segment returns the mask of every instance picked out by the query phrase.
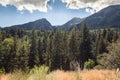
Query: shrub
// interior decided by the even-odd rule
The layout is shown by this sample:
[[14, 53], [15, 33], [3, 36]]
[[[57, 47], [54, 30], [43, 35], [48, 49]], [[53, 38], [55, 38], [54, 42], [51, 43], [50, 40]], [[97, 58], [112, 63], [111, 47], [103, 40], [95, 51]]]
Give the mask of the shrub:
[[27, 80], [28, 76], [29, 76], [28, 73], [22, 72], [21, 70], [17, 70], [15, 71], [13, 72], [15, 73], [12, 73], [9, 80]]
[[49, 67], [43, 65], [43, 66], [38, 67], [36, 66], [28, 72], [16, 71], [13, 73], [12, 74], [9, 80], [46, 80], [47, 72], [48, 74]]
[[39, 67], [35, 66], [34, 68], [30, 70], [29, 77], [29, 79], [27, 80], [45, 80], [46, 78], [47, 72], [48, 74], [49, 67], [42, 65], [44, 66]]
[[0, 69], [0, 74], [1, 74], [5, 73], [5, 69], [3, 68]]
[[42, 65], [44, 66], [39, 66], [41, 67], [34, 66], [34, 68], [30, 70], [30, 74], [47, 74], [47, 73], [49, 69], [49, 67]]
[[84, 66], [86, 67], [84, 68], [91, 69], [95, 66], [95, 62], [91, 59], [89, 59], [89, 60], [85, 62]]

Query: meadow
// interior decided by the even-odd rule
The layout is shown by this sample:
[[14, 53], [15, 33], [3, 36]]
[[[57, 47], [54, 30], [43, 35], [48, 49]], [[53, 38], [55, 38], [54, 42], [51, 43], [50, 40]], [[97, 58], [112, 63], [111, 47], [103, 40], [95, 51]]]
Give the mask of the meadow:
[[30, 71], [25, 73], [26, 72], [18, 71], [17, 71], [13, 73], [5, 74], [0, 74], [0, 80], [120, 80], [120, 72], [116, 72], [115, 70], [91, 70], [75, 71], [65, 71], [59, 70], [53, 71], [49, 73], [48, 67], [43, 67], [44, 66], [40, 67], [36, 67], [31, 70]]

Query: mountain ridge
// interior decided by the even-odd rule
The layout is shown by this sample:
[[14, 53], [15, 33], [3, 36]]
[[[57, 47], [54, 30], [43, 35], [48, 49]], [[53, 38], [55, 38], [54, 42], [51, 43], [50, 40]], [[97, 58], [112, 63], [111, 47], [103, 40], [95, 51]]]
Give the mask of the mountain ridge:
[[[120, 27], [120, 5], [113, 5], [109, 6], [92, 15], [85, 18], [85, 20], [87, 23], [88, 24], [89, 28], [94, 28], [92, 29], [97, 28], [116, 28]], [[78, 27], [79, 29], [81, 27], [83, 22], [82, 22], [76, 26]]]
[[53, 30], [54, 28], [48, 20], [44, 18], [40, 19], [26, 23], [23, 24], [10, 26], [11, 27], [15, 27], [24, 29], [29, 30], [34, 29], [38, 29], [49, 30]]
[[85, 18], [81, 18], [83, 19], [76, 17], [75, 17], [70, 20], [64, 24], [59, 26], [55, 26], [51, 25], [51, 24], [48, 20], [44, 18], [33, 21], [26, 23], [18, 25], [14, 25], [6, 28], [14, 27], [13, 28], [15, 27], [20, 28], [21, 28], [29, 30], [34, 29], [38, 29], [49, 30], [53, 30], [57, 28], [58, 29], [64, 30], [68, 30], [74, 25], [75, 25], [80, 29], [85, 19], [86, 23], [87, 21], [88, 26], [90, 29], [103, 28], [108, 28], [108, 27], [112, 28], [116, 28], [120, 27], [120, 5], [113, 5], [109, 6], [89, 16]]
[[71, 26], [81, 23], [83, 19], [76, 17], [73, 18], [64, 24], [58, 27], [60, 29], [64, 30], [68, 30], [72, 27]]

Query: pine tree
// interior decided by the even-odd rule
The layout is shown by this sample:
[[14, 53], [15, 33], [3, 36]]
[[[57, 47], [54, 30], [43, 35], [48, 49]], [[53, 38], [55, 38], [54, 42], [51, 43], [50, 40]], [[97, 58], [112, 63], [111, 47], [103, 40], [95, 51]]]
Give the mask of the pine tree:
[[71, 35], [70, 33], [71, 36], [69, 45], [71, 54], [73, 55], [71, 56], [75, 58], [71, 58], [74, 59], [76, 58], [74, 57], [75, 55], [77, 52], [78, 47], [77, 46], [77, 28], [75, 27], [74, 26], [72, 30], [71, 31]]
[[91, 43], [92, 45], [90, 37], [89, 30], [87, 27], [87, 25], [84, 21], [83, 26], [82, 32], [81, 35], [82, 33], [81, 41], [79, 49], [80, 49], [80, 68], [83, 69], [84, 67], [84, 63], [89, 59], [93, 57], [91, 51], [92, 50]]
[[[73, 69], [74, 69], [80, 65], [77, 65], [78, 61], [78, 48], [79, 50], [78, 44], [79, 46], [78, 39], [78, 35], [76, 26], [74, 26], [71, 30], [70, 35], [69, 48], [70, 53], [69, 51], [70, 63], [70, 68]], [[77, 66], [74, 66], [71, 64], [74, 60], [74, 64]]]
[[37, 47], [39, 56], [39, 61], [40, 63], [38, 64], [42, 65], [43, 63], [43, 54], [42, 47], [43, 49], [41, 39], [41, 37], [38, 41], [38, 49]]
[[37, 49], [37, 43], [36, 36], [37, 38], [35, 31], [36, 30], [32, 30], [31, 43], [30, 51], [28, 65], [29, 63], [29, 68], [33, 68], [35, 65], [38, 66], [39, 66], [39, 55]]
[[53, 53], [54, 58], [53, 61], [54, 61], [52, 65], [53, 69], [61, 69], [62, 57], [63, 50], [62, 49], [62, 34], [61, 36], [62, 33], [60, 31], [56, 30], [55, 32], [53, 42], [54, 46], [53, 50], [54, 48]]
[[101, 54], [105, 52], [107, 52], [107, 45], [105, 40], [101, 34], [98, 39], [98, 44], [96, 44], [96, 54], [95, 52], [97, 58], [97, 55]]
[[112, 32], [113, 33], [111, 29], [108, 29], [106, 35], [106, 40], [111, 43], [112, 43], [113, 36]]
[[63, 34], [62, 43], [62, 51], [63, 49], [62, 58], [62, 62], [61, 66], [62, 64], [62, 69], [65, 70], [70, 70], [70, 62], [69, 49], [69, 44], [68, 46], [69, 42], [68, 37], [69, 39], [68, 34], [66, 31], [64, 32], [63, 32], [62, 36]]
[[16, 46], [17, 42], [14, 40], [16, 39], [8, 38], [4, 40], [2, 44], [1, 53], [3, 57], [2, 58], [2, 65], [4, 68], [6, 72], [11, 72], [18, 67], [15, 66], [17, 65], [16, 62], [16, 57], [17, 59], [16, 54], [17, 44]]
[[22, 71], [26, 71], [26, 70], [28, 66], [28, 52], [26, 47], [24, 45], [21, 49], [18, 60], [19, 60], [19, 66], [18, 64], [19, 69], [24, 70]]

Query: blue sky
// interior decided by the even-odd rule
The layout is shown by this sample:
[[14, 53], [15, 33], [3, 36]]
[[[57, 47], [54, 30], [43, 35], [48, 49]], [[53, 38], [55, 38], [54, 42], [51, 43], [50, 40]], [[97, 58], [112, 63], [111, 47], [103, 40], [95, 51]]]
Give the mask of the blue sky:
[[[78, 17], [83, 18], [88, 16], [93, 12], [97, 11], [97, 10], [97, 8], [93, 7], [89, 5], [88, 6], [86, 2], [81, 3], [80, 0], [26, 0], [27, 1], [23, 0], [19, 0], [19, 2], [18, 2], [15, 0], [10, 0], [6, 1], [4, 0], [0, 0], [0, 26], [5, 27], [13, 25], [26, 23], [32, 21], [34, 21], [38, 19], [45, 18], [53, 25], [61, 25], [68, 21], [74, 17]], [[98, 9], [99, 11], [101, 9], [107, 6], [107, 3], [106, 6], [103, 6], [102, 8]], [[96, 3], [97, 4], [95, 1], [94, 4]], [[120, 2], [119, 0], [117, 1]], [[88, 3], [90, 3], [89, 1]], [[82, 1], [84, 0], [81, 0]], [[77, 2], [74, 2], [75, 1]]]
[[18, 12], [17, 8], [11, 5], [9, 5], [5, 7], [1, 5], [0, 6], [0, 26], [5, 27], [5, 26], [9, 26], [18, 24], [22, 24], [27, 22], [32, 21], [43, 18], [45, 18], [53, 25], [59, 25], [63, 24], [74, 17], [78, 17], [82, 18], [88, 16], [89, 14], [90, 13], [86, 13], [85, 10], [86, 9], [81, 9], [77, 10], [79, 9], [76, 10], [67, 8], [65, 4], [64, 4], [60, 1], [55, 1], [55, 3], [49, 2], [49, 4], [52, 8], [53, 9], [48, 9], [48, 11], [46, 12], [41, 12], [37, 10], [33, 11], [32, 13], [27, 10], [19, 11]]

